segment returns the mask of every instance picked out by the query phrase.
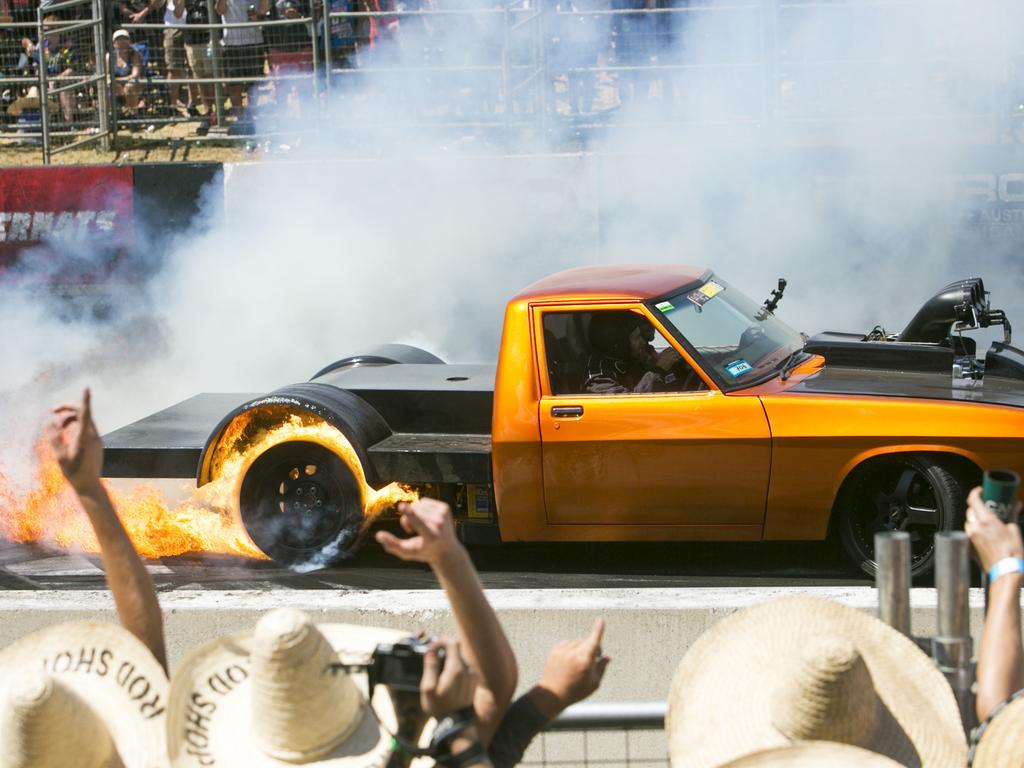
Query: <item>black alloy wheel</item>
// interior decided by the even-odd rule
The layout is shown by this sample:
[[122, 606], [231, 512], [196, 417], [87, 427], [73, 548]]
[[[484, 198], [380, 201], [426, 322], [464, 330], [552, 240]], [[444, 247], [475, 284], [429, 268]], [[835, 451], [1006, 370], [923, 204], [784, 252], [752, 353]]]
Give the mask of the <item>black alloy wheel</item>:
[[255, 460], [243, 478], [240, 493], [240, 513], [246, 529], [256, 545], [276, 562], [304, 570], [327, 566], [344, 560], [356, 548], [363, 521], [360, 487], [352, 471], [336, 454], [318, 444], [304, 441], [290, 441], [273, 446]]
[[910, 534], [911, 560], [911, 576], [916, 578], [931, 572], [934, 559], [934, 537], [936, 533], [962, 527], [967, 491], [948, 463], [928, 455], [909, 454], [875, 459], [858, 468], [845, 484], [838, 501], [837, 510], [840, 541], [850, 560], [867, 574], [873, 576], [877, 570], [874, 548], [875, 533], [890, 531], [904, 531]]

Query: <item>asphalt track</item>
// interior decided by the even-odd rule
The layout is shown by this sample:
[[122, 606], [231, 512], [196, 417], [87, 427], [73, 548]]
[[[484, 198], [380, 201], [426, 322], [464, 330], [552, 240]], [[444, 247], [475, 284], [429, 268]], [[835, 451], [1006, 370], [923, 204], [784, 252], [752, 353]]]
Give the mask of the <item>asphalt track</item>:
[[[486, 589], [615, 589], [632, 588], [864, 586], [873, 582], [847, 565], [837, 547], [829, 543], [789, 543], [523, 544], [470, 550]], [[149, 561], [148, 566], [158, 590], [405, 590], [430, 589], [438, 586], [430, 570], [421, 564], [401, 562], [389, 556], [371, 541], [354, 558], [340, 566], [301, 575], [272, 563], [218, 555], [192, 555]], [[19, 545], [0, 541], [0, 590], [47, 590], [102, 589], [105, 582], [98, 555], [60, 552], [37, 545]]]

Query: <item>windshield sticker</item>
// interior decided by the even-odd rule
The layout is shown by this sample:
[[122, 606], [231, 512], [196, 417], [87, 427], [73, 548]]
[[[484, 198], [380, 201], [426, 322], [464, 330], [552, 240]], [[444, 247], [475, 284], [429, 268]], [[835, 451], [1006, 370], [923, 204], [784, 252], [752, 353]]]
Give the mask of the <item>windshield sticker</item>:
[[663, 301], [655, 305], [656, 309], [663, 313], [669, 312], [675, 308], [670, 301]]
[[709, 298], [713, 298], [724, 290], [723, 286], [713, 281], [709, 281], [699, 289], [699, 292], [703, 294]]
[[712, 281], [710, 281], [699, 288], [687, 294], [686, 298], [695, 305], [699, 311], [708, 301], [716, 296], [724, 290], [724, 287]]
[[739, 359], [729, 363], [724, 366], [725, 371], [734, 378], [737, 378], [743, 374], [752, 370], [752, 366], [744, 359]]
[[695, 305], [698, 311], [703, 307], [703, 305], [709, 301], [712, 298], [703, 293], [699, 289], [693, 291], [686, 295], [686, 298]]

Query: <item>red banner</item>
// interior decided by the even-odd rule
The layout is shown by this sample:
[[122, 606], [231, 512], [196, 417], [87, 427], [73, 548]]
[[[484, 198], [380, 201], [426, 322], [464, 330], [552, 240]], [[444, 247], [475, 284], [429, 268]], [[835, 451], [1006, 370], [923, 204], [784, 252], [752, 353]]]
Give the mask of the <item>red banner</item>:
[[134, 238], [133, 205], [133, 173], [131, 167], [103, 166], [54, 166], [50, 167], [0, 169], [0, 275], [31, 281], [89, 282], [108, 272], [113, 263], [132, 245]]

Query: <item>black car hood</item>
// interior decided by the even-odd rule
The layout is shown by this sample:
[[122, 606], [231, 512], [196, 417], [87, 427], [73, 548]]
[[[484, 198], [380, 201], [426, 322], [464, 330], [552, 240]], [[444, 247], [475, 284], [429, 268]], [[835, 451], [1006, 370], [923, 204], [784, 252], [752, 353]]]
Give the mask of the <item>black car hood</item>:
[[919, 372], [827, 365], [818, 372], [794, 384], [786, 392], [817, 394], [861, 395], [973, 402], [1018, 407], [1024, 407], [1024, 382], [1014, 379], [990, 376], [978, 382], [963, 381], [954, 385], [951, 373]]

